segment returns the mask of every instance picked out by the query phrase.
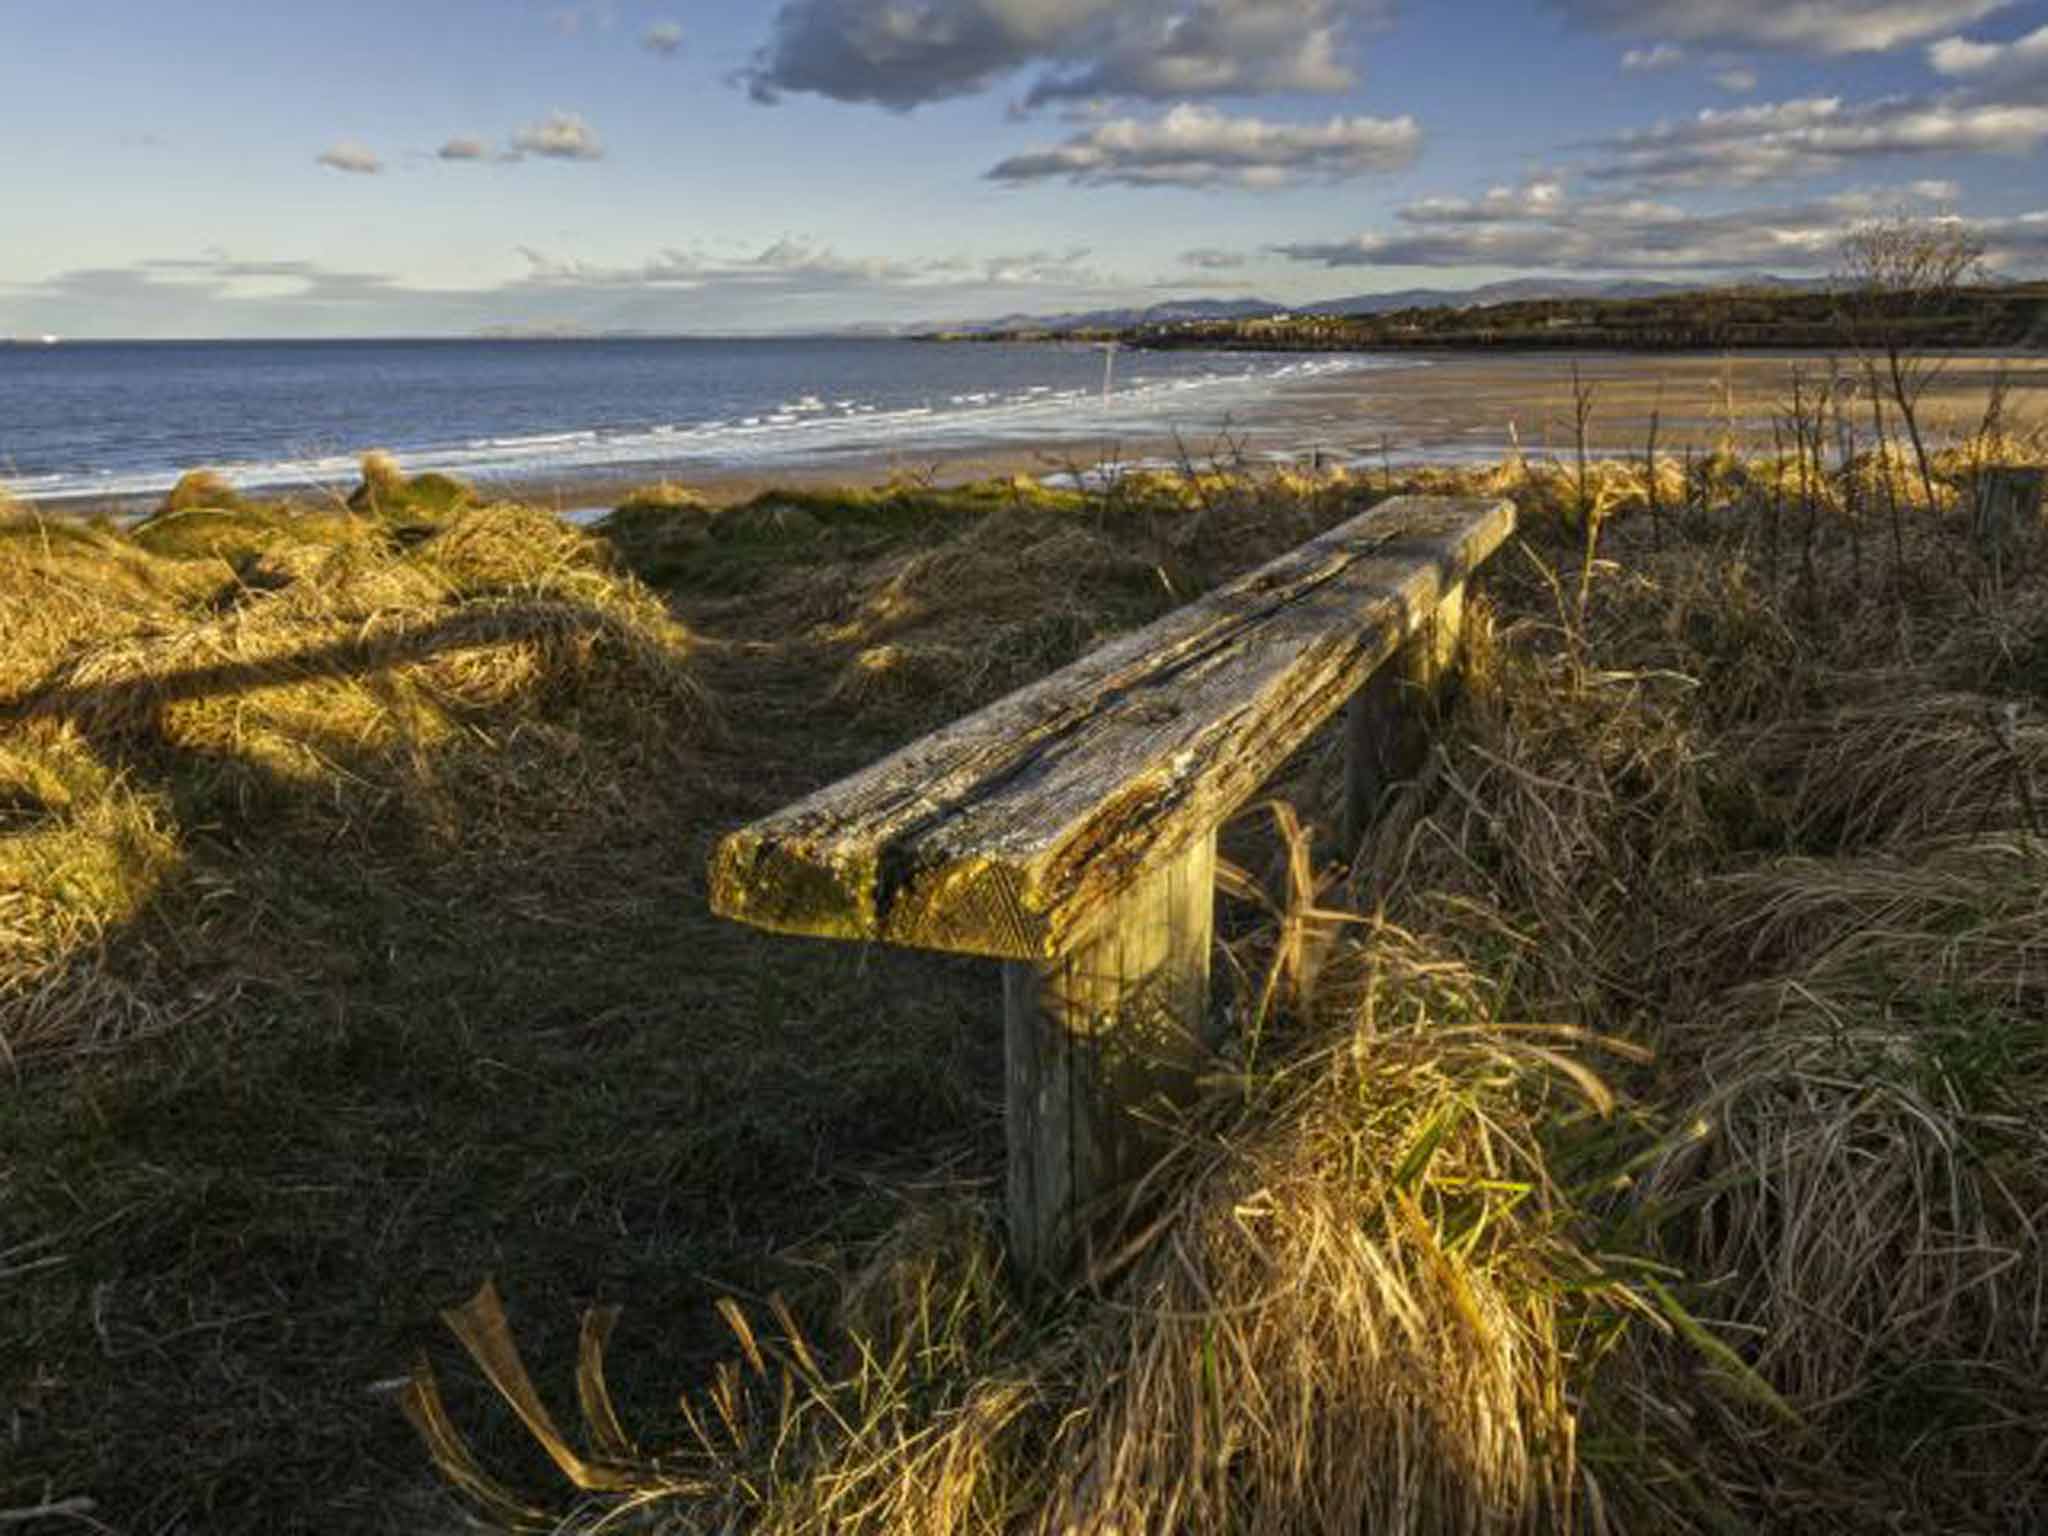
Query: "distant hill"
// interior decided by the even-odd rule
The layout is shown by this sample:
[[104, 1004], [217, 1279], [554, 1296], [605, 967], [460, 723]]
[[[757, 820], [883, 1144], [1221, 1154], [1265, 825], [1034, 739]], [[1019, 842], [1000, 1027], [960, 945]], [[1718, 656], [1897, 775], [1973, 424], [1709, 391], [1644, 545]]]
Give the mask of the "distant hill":
[[1415, 288], [1354, 295], [1290, 306], [1262, 298], [1169, 300], [1151, 306], [1041, 315], [1015, 313], [997, 318], [921, 328], [962, 335], [1025, 332], [1053, 334], [1135, 330], [1141, 328], [1287, 316], [1370, 316], [1417, 309], [1473, 309], [1505, 304], [1557, 300], [1615, 300], [1651, 298], [1718, 288], [1796, 292], [1827, 288], [1830, 279], [1765, 276], [1722, 285], [1642, 279], [1525, 278], [1501, 281], [1466, 289]]
[[1611, 299], [1652, 297], [1700, 286], [1649, 280], [1587, 280], [1527, 278], [1496, 282], [1467, 290], [1419, 288], [1358, 295], [1296, 306], [1294, 313], [1306, 315], [1372, 315], [1427, 308], [1476, 308], [1505, 303], [1560, 299]]
[[1137, 327], [1234, 320], [1292, 314], [1289, 307], [1275, 301], [1248, 298], [1231, 300], [1195, 299], [1171, 300], [1150, 306], [1040, 315], [1015, 313], [994, 319], [960, 322], [938, 327], [919, 327], [971, 335], [989, 332], [1034, 331], [1052, 333], [1133, 329]]

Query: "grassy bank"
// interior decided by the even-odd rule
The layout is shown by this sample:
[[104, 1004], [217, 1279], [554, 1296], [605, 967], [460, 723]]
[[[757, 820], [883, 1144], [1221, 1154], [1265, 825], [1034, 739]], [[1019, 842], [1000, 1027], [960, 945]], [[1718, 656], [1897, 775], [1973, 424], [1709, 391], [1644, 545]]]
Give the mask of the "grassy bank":
[[[675, 489], [647, 494], [591, 534], [373, 465], [352, 507], [290, 514], [199, 484], [132, 534], [10, 518], [0, 532], [6, 792], [0, 804], [0, 1032], [12, 1068], [0, 1137], [0, 1285], [13, 1433], [0, 1452], [0, 1509], [89, 1497], [117, 1530], [421, 1530], [457, 1520], [400, 1410], [407, 1405], [468, 1494], [504, 1518], [664, 1530], [1403, 1529], [2017, 1529], [2048, 1514], [2041, 1219], [2048, 1195], [2038, 778], [2048, 673], [2048, 538], [2030, 526], [1994, 571], [1967, 552], [1965, 498], [1985, 461], [2042, 458], [2042, 445], [1984, 439], [1934, 460], [1715, 457], [1292, 482], [1217, 470], [1061, 495], [1023, 484], [775, 496], [715, 512]], [[998, 1249], [1001, 1056], [982, 966], [755, 935], [705, 915], [702, 869], [715, 838], [1349, 515], [1391, 489], [1497, 490], [1522, 506], [1523, 542], [1496, 560], [1464, 698], [1361, 852], [1260, 809], [1228, 832], [1224, 977], [1242, 1029], [1166, 1183], [1154, 1236], [1073, 1295], [1020, 1293]], [[492, 1276], [568, 1440], [551, 1460], [486, 1378], [518, 1382], [489, 1304], [457, 1314], [486, 1371], [432, 1320]], [[1319, 741], [1275, 789], [1312, 826], [1330, 826], [1342, 772]]]

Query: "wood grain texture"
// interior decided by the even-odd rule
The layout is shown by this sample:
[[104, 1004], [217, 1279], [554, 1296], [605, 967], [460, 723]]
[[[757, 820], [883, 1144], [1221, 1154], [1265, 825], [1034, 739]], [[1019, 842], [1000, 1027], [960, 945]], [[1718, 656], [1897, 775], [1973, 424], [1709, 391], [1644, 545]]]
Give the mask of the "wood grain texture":
[[1007, 1077], [1008, 1209], [1012, 1253], [1026, 1269], [1056, 1276], [1082, 1248], [1093, 1218], [1114, 1209], [1113, 1197], [1154, 1166], [1161, 1146], [1160, 1118], [1193, 1096], [1197, 1077], [1211, 1062], [1219, 1031], [1209, 1001], [1216, 843], [1213, 832], [1120, 893], [1095, 929], [1055, 962], [1010, 962], [1004, 966]]
[[1224, 821], [1439, 608], [1441, 600], [1513, 532], [1513, 504], [1480, 499], [1407, 497], [1386, 503], [1205, 597], [855, 775], [725, 839], [712, 860], [712, 905], [724, 916], [779, 931], [1024, 960], [1052, 961], [1090, 932], [1121, 891]]

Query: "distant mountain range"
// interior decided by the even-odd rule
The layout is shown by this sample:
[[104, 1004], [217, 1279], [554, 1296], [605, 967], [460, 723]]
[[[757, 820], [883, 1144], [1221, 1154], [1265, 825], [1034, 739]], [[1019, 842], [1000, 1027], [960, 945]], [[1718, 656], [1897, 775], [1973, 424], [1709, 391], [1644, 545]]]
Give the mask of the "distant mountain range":
[[1829, 278], [1800, 279], [1765, 276], [1726, 286], [1641, 279], [1530, 278], [1506, 280], [1461, 290], [1416, 288], [1350, 296], [1295, 306], [1253, 297], [1225, 300], [1199, 299], [1172, 300], [1149, 306], [1042, 315], [1016, 313], [993, 319], [919, 328], [958, 335], [1028, 330], [1059, 333], [1278, 316], [1373, 315], [1415, 308], [1478, 308], [1506, 303], [1553, 299], [1631, 299], [1698, 291], [1717, 286], [1803, 291], [1828, 287]]

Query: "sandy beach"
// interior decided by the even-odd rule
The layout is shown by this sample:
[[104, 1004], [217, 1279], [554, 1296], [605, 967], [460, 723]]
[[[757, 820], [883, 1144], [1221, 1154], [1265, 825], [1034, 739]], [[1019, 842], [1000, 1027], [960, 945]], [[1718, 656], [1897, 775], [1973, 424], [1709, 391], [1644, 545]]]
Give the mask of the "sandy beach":
[[[895, 445], [728, 466], [694, 460], [637, 464], [598, 474], [511, 473], [476, 477], [494, 493], [572, 513], [609, 508], [637, 487], [664, 480], [688, 485], [719, 505], [740, 502], [778, 486], [876, 485], [901, 476], [946, 486], [989, 477], [1068, 475], [1106, 465], [1313, 464], [1371, 469], [1383, 464], [1494, 459], [1516, 447], [1531, 455], [1575, 452], [1573, 365], [1592, 399], [1587, 442], [1599, 454], [1641, 454], [1655, 416], [1660, 452], [1704, 449], [1731, 436], [1739, 448], [1769, 448], [1774, 421], [1789, 410], [1795, 384], [1809, 392], [1840, 378], [1858, 431], [1869, 432], [1870, 411], [1856, 359], [1807, 354], [1455, 353], [1401, 359], [1407, 365], [1287, 381], [1225, 416], [1196, 417], [1176, 433], [1066, 430], [1040, 439]], [[1940, 359], [1922, 405], [1923, 420], [1935, 436], [1976, 427], [2001, 377], [2006, 424], [2019, 432], [2048, 426], [2048, 355], [1961, 355]], [[152, 496], [43, 501], [42, 508], [74, 515], [135, 515], [157, 504]], [[348, 484], [302, 490], [296, 500], [345, 496]]]
[[[1106, 464], [1321, 463], [1369, 470], [1381, 464], [1499, 458], [1516, 446], [1530, 454], [1574, 452], [1573, 358], [1546, 352], [1507, 354], [1444, 353], [1419, 360], [1423, 366], [1356, 372], [1280, 385], [1254, 407], [1207, 430], [1172, 436], [1071, 435], [1026, 445], [1003, 443], [828, 458], [728, 471], [680, 465], [671, 476], [721, 505], [741, 501], [778, 486], [872, 485], [903, 475], [946, 486], [989, 477], [1061, 475]], [[1860, 375], [1855, 360], [1796, 353], [1697, 355], [1604, 353], [1578, 357], [1579, 378], [1593, 394], [1588, 443], [1599, 454], [1641, 454], [1655, 414], [1659, 451], [1706, 449], [1731, 436], [1740, 449], [1768, 448], [1775, 419], [1789, 411], [1796, 377], [1802, 392]], [[1921, 409], [1935, 434], [1972, 430], [1981, 422], [1996, 382], [2003, 376], [2005, 422], [2014, 431], [2048, 428], [2048, 356], [1962, 356], [1941, 359]], [[659, 473], [594, 480], [493, 481], [508, 493], [566, 510], [609, 506]], [[1858, 387], [1850, 410], [1860, 432], [1870, 430], [1868, 396]]]

